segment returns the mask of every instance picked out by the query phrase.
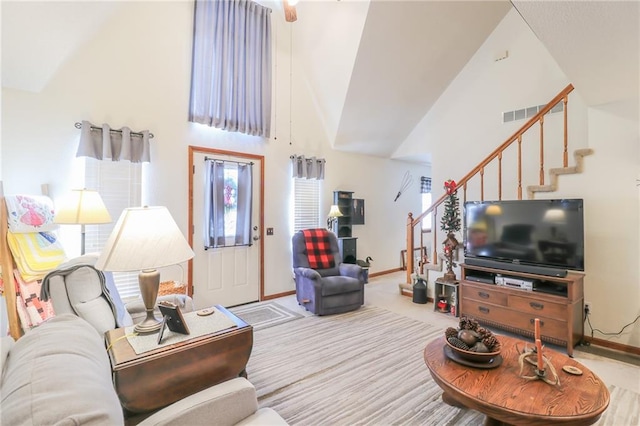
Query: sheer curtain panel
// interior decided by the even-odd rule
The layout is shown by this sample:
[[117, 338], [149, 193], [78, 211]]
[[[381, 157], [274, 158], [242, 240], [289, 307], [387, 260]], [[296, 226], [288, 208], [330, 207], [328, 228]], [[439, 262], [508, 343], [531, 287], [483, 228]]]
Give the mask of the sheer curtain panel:
[[199, 123], [229, 131], [235, 131], [256, 136], [269, 137], [271, 120], [271, 10], [252, 1], [244, 0], [219, 0], [215, 1], [195, 0], [191, 93], [189, 112], [189, 121]]
[[207, 190], [205, 202], [206, 229], [205, 248], [214, 248], [252, 245], [251, 232], [252, 195], [253, 191], [252, 180], [252, 169], [253, 163], [240, 163], [233, 161], [206, 159], [207, 178], [206, 183]]
[[87, 121], [82, 121], [81, 128], [81, 136], [76, 156], [94, 158], [99, 160], [108, 159], [115, 161], [127, 160], [135, 163], [142, 162], [150, 162], [150, 154], [149, 141], [150, 135], [148, 130], [144, 130], [139, 132], [132, 132], [127, 126], [120, 129], [111, 129], [109, 125], [96, 126]]

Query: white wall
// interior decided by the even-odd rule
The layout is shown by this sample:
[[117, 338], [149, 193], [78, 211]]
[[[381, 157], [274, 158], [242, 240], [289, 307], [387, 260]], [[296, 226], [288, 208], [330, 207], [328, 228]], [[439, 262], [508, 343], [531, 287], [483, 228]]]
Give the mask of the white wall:
[[[323, 210], [328, 213], [334, 190], [349, 190], [366, 202], [366, 224], [354, 226], [354, 236], [358, 238], [358, 258], [371, 256], [375, 259], [370, 273], [400, 267], [400, 252], [404, 247], [406, 214], [420, 211], [419, 177], [431, 171], [424, 165], [332, 151], [302, 74], [293, 72], [293, 111], [290, 138], [289, 29], [280, 10], [275, 7], [272, 18], [278, 39], [276, 53], [278, 62], [273, 132], [269, 140], [216, 130], [187, 122], [191, 62], [192, 2], [130, 2], [61, 69], [45, 89], [37, 94], [2, 88], [2, 177], [6, 193], [40, 193], [40, 183], [49, 183], [52, 197], [57, 200], [79, 183], [70, 171], [80, 132], [73, 126], [76, 121], [88, 120], [96, 124], [107, 123], [116, 128], [126, 125], [135, 130], [149, 129], [155, 136], [151, 143], [151, 163], [145, 166], [143, 203], [153, 205], [166, 205], [185, 233], [188, 221], [188, 145], [265, 155], [265, 226], [275, 228], [275, 236], [265, 237], [265, 294], [271, 295], [294, 290], [291, 270], [289, 221], [291, 184], [289, 158], [291, 154], [316, 155], [327, 159], [326, 178], [323, 184]], [[392, 202], [406, 170], [414, 176], [415, 183], [396, 203]]]
[[[589, 108], [583, 103], [578, 86], [569, 97], [569, 150], [591, 147], [596, 154], [585, 158], [585, 170], [583, 174], [561, 176], [557, 192], [541, 195], [536, 198], [583, 198], [585, 202], [586, 275], [585, 282], [585, 298], [592, 306], [591, 325], [602, 331], [616, 333], [640, 314], [639, 243], [639, 224], [640, 214], [636, 184], [639, 161], [639, 135], [638, 117], [629, 117], [627, 105], [611, 105]], [[452, 83], [396, 154], [402, 156], [427, 150], [432, 153], [434, 189], [448, 178], [460, 179], [520, 127], [525, 121], [501, 125], [501, 112], [546, 103], [570, 82], [546, 50], [515, 11], [511, 11]], [[640, 324], [636, 323], [617, 337], [595, 333], [594, 337], [634, 346], [640, 346]], [[537, 132], [533, 137], [535, 144], [523, 153], [523, 160], [532, 174], [525, 175], [523, 185], [537, 184]], [[514, 165], [505, 158], [503, 176], [505, 187], [504, 199], [516, 199]], [[488, 168], [485, 177], [485, 199], [497, 199], [495, 168]], [[562, 137], [552, 131], [561, 125], [561, 114], [548, 115], [545, 121], [545, 140]], [[559, 167], [561, 159], [557, 152], [545, 152], [545, 167]], [[508, 59], [494, 63], [497, 52], [509, 51]], [[478, 191], [471, 189], [468, 196], [469, 200], [479, 199]], [[585, 324], [585, 334], [590, 335], [590, 327]]]

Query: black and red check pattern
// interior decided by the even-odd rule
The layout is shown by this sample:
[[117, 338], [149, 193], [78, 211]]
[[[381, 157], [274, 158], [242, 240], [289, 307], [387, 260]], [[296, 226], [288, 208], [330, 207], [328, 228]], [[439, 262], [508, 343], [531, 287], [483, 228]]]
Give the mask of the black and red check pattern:
[[335, 262], [334, 257], [331, 251], [330, 242], [327, 230], [321, 228], [317, 229], [313, 229], [301, 230], [305, 238], [305, 244], [310, 268], [315, 269], [325, 269], [335, 267]]

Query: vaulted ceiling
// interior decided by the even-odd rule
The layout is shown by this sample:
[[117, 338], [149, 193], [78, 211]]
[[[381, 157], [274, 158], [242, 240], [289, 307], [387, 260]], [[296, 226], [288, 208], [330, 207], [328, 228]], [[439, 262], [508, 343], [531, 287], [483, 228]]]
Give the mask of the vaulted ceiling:
[[[507, 13], [515, 7], [555, 59], [589, 105], [596, 105], [631, 97], [637, 102], [639, 91], [639, 35], [640, 3], [636, 1], [579, 2], [575, 1], [422, 1], [380, 0], [359, 1], [339, 0], [313, 1], [302, 0], [297, 7], [298, 20], [293, 24], [294, 46], [298, 64], [302, 67], [329, 140], [335, 149], [386, 157], [390, 157], [415, 126], [425, 115]], [[6, 1], [1, 2], [2, 26], [2, 86], [35, 92], [41, 91], [58, 68], [100, 29], [102, 25], [122, 7], [122, 2]], [[269, 4], [278, 9], [280, 2]], [[427, 156], [418, 160], [429, 161]]]
[[[320, 101], [327, 132], [336, 149], [389, 157], [409, 134], [495, 28], [512, 6], [508, 1], [373, 1], [367, 2], [301, 2], [298, 7], [298, 20], [294, 34], [302, 39], [295, 52], [306, 67], [305, 72]], [[312, 16], [315, 22], [333, 23], [336, 16], [343, 16], [346, 24], [338, 34], [328, 35], [314, 41], [307, 38], [307, 16]], [[344, 56], [342, 61], [329, 60], [336, 55]], [[331, 66], [344, 68], [340, 71], [330, 70]], [[320, 30], [319, 25], [311, 33]]]

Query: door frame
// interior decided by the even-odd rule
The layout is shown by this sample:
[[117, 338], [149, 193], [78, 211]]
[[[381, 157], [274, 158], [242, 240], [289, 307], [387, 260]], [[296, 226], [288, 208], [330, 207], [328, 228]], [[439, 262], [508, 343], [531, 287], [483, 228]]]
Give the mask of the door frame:
[[[188, 243], [193, 249], [193, 238], [195, 231], [194, 227], [193, 208], [193, 181], [195, 172], [194, 155], [199, 154], [224, 155], [244, 158], [248, 160], [252, 160], [260, 163], [260, 180], [259, 191], [260, 195], [259, 210], [259, 237], [258, 242], [260, 250], [259, 258], [260, 264], [258, 273], [259, 279], [259, 301], [264, 301], [264, 188], [265, 158], [261, 155], [251, 154], [190, 145], [188, 147], [188, 183], [188, 228], [190, 231], [188, 237]], [[188, 296], [193, 296], [193, 259], [188, 260], [187, 287]]]

